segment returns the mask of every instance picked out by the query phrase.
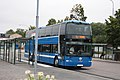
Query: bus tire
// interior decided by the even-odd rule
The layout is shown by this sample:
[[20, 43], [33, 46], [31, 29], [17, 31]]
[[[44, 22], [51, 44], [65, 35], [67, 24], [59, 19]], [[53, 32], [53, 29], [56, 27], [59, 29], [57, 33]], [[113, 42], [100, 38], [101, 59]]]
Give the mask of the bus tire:
[[57, 67], [58, 67], [59, 63], [59, 61], [57, 57], [54, 59], [54, 66]]

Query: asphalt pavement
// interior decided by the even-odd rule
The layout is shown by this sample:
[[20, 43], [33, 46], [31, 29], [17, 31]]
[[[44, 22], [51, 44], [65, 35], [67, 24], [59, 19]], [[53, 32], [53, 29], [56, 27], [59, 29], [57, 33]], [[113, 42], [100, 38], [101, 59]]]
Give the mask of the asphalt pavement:
[[[34, 69], [34, 66], [30, 65], [26, 64], [28, 63], [22, 62], [17, 62], [15, 65], [7, 62], [0, 59], [0, 80], [24, 80], [25, 76], [26, 78], [25, 71], [27, 70], [31, 70], [33, 73]], [[93, 61], [100, 61], [112, 63], [116, 63], [120, 64], [120, 61], [106, 60], [97, 58], [93, 58]]]

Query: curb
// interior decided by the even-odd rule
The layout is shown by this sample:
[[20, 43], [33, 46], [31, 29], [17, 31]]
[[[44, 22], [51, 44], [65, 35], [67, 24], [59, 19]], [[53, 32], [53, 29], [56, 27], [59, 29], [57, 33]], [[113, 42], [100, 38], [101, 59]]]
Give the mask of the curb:
[[115, 63], [120, 64], [120, 61], [107, 60], [95, 58], [91, 59], [94, 61], [104, 62], [111, 63]]

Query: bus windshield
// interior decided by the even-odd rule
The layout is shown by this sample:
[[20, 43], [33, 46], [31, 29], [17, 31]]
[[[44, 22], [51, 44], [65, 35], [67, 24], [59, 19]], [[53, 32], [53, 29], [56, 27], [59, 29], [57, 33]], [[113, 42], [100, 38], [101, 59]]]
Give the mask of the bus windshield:
[[92, 54], [91, 55], [92, 50], [91, 52], [92, 48], [91, 50], [92, 46], [90, 45], [86, 45], [82, 44], [78, 45], [80, 44], [67, 44], [67, 51], [66, 55], [70, 55], [73, 56], [71, 55], [76, 56], [91, 56]]
[[90, 25], [79, 24], [73, 23], [68, 23], [67, 26], [67, 31], [66, 29], [67, 33], [68, 34], [72, 34], [75, 35], [73, 34], [82, 35], [91, 35], [91, 29]]

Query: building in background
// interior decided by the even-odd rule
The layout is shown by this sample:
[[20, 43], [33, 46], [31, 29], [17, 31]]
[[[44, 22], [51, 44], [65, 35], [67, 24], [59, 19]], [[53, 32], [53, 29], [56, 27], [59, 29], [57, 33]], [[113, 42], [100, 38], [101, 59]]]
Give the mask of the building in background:
[[11, 35], [10, 34], [10, 38], [21, 38], [23, 36], [21, 35], [16, 33]]
[[9, 38], [9, 34], [0, 33], [0, 38]]

